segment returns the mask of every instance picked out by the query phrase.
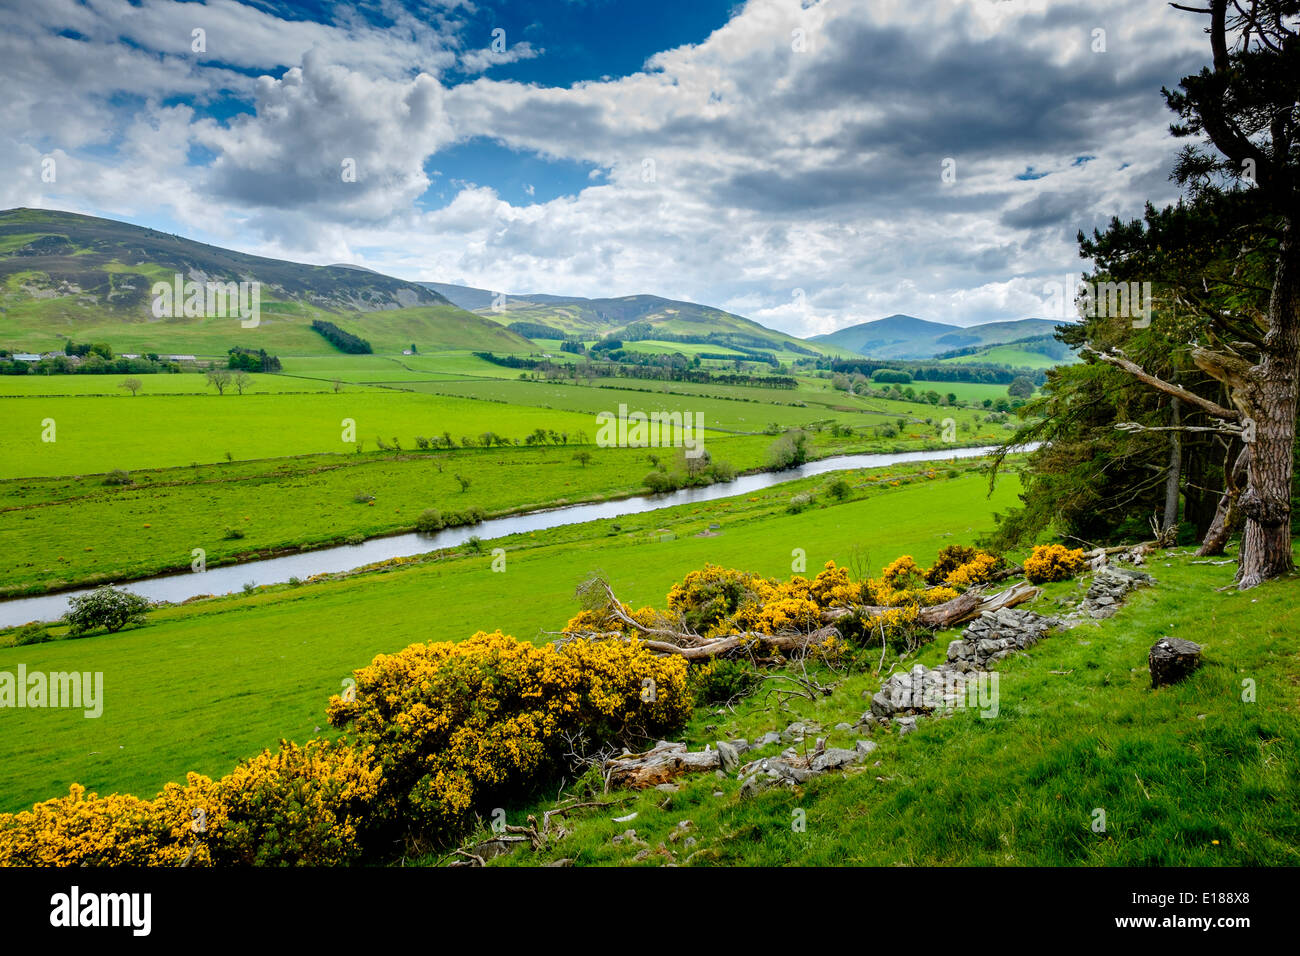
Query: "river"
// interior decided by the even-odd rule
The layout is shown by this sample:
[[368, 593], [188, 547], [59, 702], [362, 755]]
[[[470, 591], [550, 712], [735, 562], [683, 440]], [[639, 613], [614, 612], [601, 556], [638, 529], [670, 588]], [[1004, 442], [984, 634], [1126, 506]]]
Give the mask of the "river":
[[[282, 583], [292, 578], [305, 579], [316, 574], [341, 572], [401, 556], [412, 556], [459, 545], [476, 536], [484, 540], [585, 522], [639, 514], [660, 509], [748, 494], [796, 479], [836, 471], [983, 456], [995, 450], [992, 446], [882, 454], [858, 454], [827, 457], [785, 471], [748, 474], [729, 482], [659, 494], [636, 496], [623, 499], [567, 506], [490, 519], [476, 525], [453, 528], [430, 534], [415, 532], [370, 539], [358, 545], [342, 545], [208, 569], [200, 573], [176, 573], [131, 581], [124, 586], [152, 601], [179, 602], [195, 596], [237, 592], [248, 582], [258, 585]], [[70, 599], [92, 589], [85, 589], [0, 601], [0, 628], [35, 621], [55, 621], [67, 611]]]

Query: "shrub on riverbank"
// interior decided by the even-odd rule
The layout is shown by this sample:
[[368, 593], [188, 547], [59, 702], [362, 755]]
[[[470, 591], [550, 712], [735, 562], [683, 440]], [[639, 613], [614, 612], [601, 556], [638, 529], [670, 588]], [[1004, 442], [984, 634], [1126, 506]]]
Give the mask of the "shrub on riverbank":
[[126, 626], [142, 624], [150, 604], [148, 600], [134, 593], [106, 586], [101, 586], [88, 594], [72, 597], [69, 602], [70, 608], [66, 615], [70, 636], [79, 636], [102, 627], [111, 634]]

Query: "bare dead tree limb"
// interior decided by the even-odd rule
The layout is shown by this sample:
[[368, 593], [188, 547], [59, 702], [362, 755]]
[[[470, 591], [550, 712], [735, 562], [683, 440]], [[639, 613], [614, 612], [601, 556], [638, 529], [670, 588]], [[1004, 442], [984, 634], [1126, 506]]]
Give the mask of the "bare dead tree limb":
[[1142, 382], [1170, 395], [1175, 396], [1217, 418], [1232, 421], [1240, 421], [1244, 416], [1238, 411], [1226, 408], [1212, 401], [1149, 373], [1133, 362], [1121, 355], [1114, 352], [1103, 352], [1089, 345], [1085, 345], [1080, 349], [1081, 353], [1094, 355], [1100, 360], [1123, 370]]

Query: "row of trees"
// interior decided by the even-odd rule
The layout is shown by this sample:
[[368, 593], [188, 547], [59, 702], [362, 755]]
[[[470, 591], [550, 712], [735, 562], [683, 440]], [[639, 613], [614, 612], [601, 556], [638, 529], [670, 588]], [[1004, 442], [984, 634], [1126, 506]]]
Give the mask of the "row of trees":
[[206, 371], [206, 380], [208, 384], [216, 389], [219, 395], [223, 395], [228, 387], [233, 387], [241, 396], [248, 386], [252, 384], [253, 380], [252, 376], [243, 370], [232, 371], [220, 368], [213, 368]]
[[372, 354], [372, 348], [369, 342], [357, 336], [342, 329], [330, 322], [317, 319], [312, 322], [311, 328], [318, 333], [342, 352], [350, 354]]
[[[1008, 365], [984, 363], [940, 364], [933, 362], [862, 358], [858, 359], [827, 359], [814, 362], [797, 361], [797, 365], [840, 374], [860, 374], [876, 380], [894, 382], [898, 376], [907, 376], [909, 380], [921, 380], [935, 382], [958, 382], [1008, 385], [1018, 377], [1027, 377], [1037, 388], [1046, 380], [1046, 371], [1038, 369], [1016, 368]], [[877, 378], [878, 373], [886, 374], [886, 378]]]

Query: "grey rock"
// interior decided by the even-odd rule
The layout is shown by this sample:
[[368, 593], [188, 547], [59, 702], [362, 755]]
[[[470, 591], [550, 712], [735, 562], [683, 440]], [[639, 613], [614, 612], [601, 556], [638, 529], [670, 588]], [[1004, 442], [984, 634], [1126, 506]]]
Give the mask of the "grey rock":
[[720, 757], [722, 771], [729, 773], [735, 770], [740, 765], [740, 752], [730, 742], [724, 741], [717, 741], [715, 745]]
[[1181, 680], [1200, 666], [1202, 647], [1196, 643], [1179, 638], [1163, 637], [1150, 650], [1148, 660], [1153, 688], [1174, 684]]
[[820, 773], [854, 764], [865, 758], [866, 754], [855, 750], [849, 750], [838, 748], [831, 748], [815, 756], [810, 763], [809, 770], [815, 773]]
[[612, 838], [611, 843], [616, 844], [626, 843], [633, 845], [645, 847], [649, 845], [645, 841], [641, 840], [634, 829], [626, 829], [623, 833]]
[[485, 860], [490, 860], [513, 852], [521, 844], [494, 840], [478, 845], [474, 852]]
[[820, 724], [810, 721], [794, 721], [781, 733], [781, 740], [788, 742], [797, 742], [804, 737], [815, 733], [821, 730]]

